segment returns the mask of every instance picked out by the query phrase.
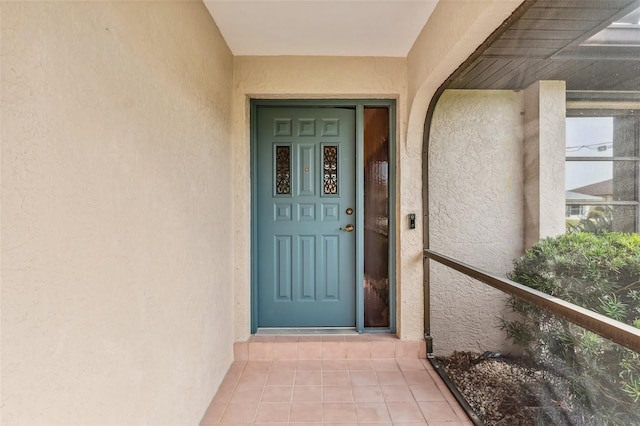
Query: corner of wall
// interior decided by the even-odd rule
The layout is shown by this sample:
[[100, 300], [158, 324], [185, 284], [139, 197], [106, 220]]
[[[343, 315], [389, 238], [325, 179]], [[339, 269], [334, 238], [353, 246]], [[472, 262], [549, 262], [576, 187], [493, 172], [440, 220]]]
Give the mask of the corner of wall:
[[525, 182], [524, 186], [525, 208], [525, 249], [530, 248], [542, 238], [564, 233], [565, 165], [566, 86], [564, 81], [536, 81], [524, 90], [524, 164]]

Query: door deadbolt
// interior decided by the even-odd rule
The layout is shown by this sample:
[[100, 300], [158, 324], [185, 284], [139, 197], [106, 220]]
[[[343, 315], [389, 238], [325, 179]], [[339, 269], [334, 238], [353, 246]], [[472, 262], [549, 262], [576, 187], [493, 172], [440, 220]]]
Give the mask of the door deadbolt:
[[353, 213], [353, 209], [351, 208], [347, 208], [346, 210], [346, 214], [348, 215], [352, 215]]

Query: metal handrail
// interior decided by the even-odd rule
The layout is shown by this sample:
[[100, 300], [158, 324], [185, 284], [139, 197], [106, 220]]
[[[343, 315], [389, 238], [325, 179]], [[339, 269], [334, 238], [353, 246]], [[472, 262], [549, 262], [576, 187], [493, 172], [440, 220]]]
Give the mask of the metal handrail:
[[474, 267], [429, 249], [424, 249], [424, 256], [429, 259], [435, 261], [508, 294], [562, 318], [636, 352], [640, 352], [640, 329], [613, 319], [547, 294], [507, 279]]

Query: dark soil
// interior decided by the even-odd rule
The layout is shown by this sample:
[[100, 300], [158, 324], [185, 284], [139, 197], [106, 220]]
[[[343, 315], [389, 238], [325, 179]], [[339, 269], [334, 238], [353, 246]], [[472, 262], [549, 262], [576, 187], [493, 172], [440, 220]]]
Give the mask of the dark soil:
[[[566, 385], [561, 378], [550, 376], [527, 364], [525, 360], [517, 357], [501, 356], [486, 357], [478, 353], [468, 352], [456, 352], [450, 356], [437, 358], [445, 371], [480, 419], [488, 426], [522, 426], [566, 424], [560, 413], [570, 410], [558, 395], [550, 395], [547, 384], [553, 380], [560, 390]], [[549, 404], [555, 407], [549, 413]]]

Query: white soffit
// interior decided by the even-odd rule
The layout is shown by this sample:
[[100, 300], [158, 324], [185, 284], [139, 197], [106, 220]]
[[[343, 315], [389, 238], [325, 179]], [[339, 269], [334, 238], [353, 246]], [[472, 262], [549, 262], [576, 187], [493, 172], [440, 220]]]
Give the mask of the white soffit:
[[266, 56], [289, 55], [332, 56], [366, 56], [405, 57], [436, 6], [438, 0], [203, 0], [214, 19], [233, 54], [239, 56], [249, 55]]

